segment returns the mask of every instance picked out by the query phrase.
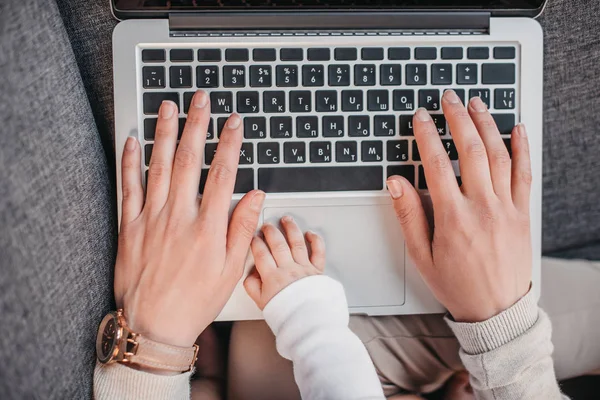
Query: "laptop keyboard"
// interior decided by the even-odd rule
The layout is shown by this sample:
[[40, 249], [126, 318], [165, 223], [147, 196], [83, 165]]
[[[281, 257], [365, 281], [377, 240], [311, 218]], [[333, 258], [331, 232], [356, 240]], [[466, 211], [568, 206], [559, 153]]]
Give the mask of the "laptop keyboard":
[[[427, 187], [412, 127], [412, 116], [418, 107], [425, 107], [430, 111], [451, 161], [457, 161], [458, 155], [441, 109], [440, 100], [445, 90], [454, 89], [463, 101], [478, 95], [488, 105], [510, 152], [510, 134], [517, 120], [517, 46], [500, 44], [484, 46], [341, 47], [235, 48], [140, 48], [141, 125], [144, 133], [144, 158], [148, 167], [152, 151], [157, 112], [163, 100], [173, 100], [180, 108], [179, 131], [181, 135], [194, 90], [203, 89], [210, 94], [212, 116], [208, 132], [200, 189], [202, 193], [220, 133], [230, 113], [237, 112], [244, 118], [244, 137], [235, 189], [236, 193], [244, 193], [256, 188], [272, 193], [351, 191], [383, 191], [387, 176], [401, 174], [422, 191]], [[457, 162], [454, 168], [460, 181]]]

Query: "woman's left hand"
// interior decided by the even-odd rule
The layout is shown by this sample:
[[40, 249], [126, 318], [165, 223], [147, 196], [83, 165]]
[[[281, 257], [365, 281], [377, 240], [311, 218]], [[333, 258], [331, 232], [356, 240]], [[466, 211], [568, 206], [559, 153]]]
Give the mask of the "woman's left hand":
[[182, 137], [177, 147], [179, 117], [177, 107], [173, 102], [164, 102], [159, 111], [155, 140], [149, 168], [146, 200], [142, 187], [140, 166], [141, 156], [139, 143], [131, 137], [126, 143], [122, 161], [122, 215], [115, 275], [115, 294], [118, 307], [123, 308], [128, 322], [132, 330], [158, 342], [183, 347], [191, 347], [199, 335], [219, 314], [241, 277], [251, 241], [256, 229], [265, 194], [259, 191], [249, 192], [238, 204], [229, 223], [229, 213], [243, 135], [242, 121], [239, 115], [232, 115], [222, 131], [217, 151], [212, 162], [201, 203], [198, 194], [202, 162], [210, 115], [209, 97], [205, 92], [197, 92], [193, 98]]

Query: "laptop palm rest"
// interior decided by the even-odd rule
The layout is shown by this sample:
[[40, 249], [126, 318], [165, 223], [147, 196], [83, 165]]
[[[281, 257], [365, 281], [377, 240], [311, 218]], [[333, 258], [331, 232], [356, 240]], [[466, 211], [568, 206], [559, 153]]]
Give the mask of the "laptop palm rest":
[[357, 206], [324, 206], [269, 208], [264, 209], [264, 221], [277, 225], [280, 218], [285, 215], [292, 215], [303, 230], [311, 230], [324, 237], [327, 250], [327, 263], [325, 273], [343, 284], [350, 308], [357, 307], [402, 306], [405, 301], [405, 246], [401, 230], [391, 206], [385, 205], [361, 205]]

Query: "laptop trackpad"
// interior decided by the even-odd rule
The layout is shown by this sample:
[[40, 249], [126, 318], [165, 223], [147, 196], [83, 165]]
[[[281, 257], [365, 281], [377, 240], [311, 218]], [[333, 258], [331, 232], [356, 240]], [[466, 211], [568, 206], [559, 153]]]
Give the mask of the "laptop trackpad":
[[358, 206], [323, 206], [274, 208], [264, 208], [264, 221], [277, 225], [281, 216], [290, 215], [294, 217], [303, 231], [312, 230], [323, 236], [326, 242], [327, 256], [326, 274], [341, 282], [344, 286], [350, 307], [400, 306], [404, 304], [405, 248], [402, 233], [391, 206], [387, 205], [362, 205]]

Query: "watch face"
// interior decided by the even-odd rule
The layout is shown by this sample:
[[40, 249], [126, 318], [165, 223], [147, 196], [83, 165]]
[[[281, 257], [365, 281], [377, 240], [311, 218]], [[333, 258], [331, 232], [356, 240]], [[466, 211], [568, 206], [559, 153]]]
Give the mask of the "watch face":
[[111, 313], [105, 317], [100, 325], [96, 346], [97, 355], [100, 362], [105, 363], [110, 362], [114, 355], [118, 340], [118, 332], [119, 328], [117, 322], [117, 318], [115, 314]]

